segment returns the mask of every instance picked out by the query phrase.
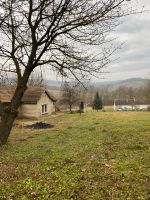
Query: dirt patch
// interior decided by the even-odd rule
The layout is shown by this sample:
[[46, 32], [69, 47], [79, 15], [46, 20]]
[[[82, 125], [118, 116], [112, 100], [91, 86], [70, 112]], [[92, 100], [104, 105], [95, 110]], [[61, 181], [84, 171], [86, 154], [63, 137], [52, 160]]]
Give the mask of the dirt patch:
[[41, 157], [31, 156], [32, 157], [28, 157], [26, 158], [26, 162], [31, 163], [37, 162], [41, 160], [42, 158]]
[[41, 122], [37, 122], [35, 123], [30, 125], [26, 125], [25, 128], [34, 129], [45, 129], [52, 128], [55, 126], [47, 123]]

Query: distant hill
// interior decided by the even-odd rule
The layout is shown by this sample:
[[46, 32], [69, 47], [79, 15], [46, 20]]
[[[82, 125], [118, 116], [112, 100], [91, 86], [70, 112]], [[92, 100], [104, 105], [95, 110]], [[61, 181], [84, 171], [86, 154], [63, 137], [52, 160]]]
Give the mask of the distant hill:
[[[119, 87], [123, 86], [128, 87], [136, 88], [141, 87], [143, 87], [148, 79], [138, 78], [131, 78], [129, 79], [113, 81], [96, 82], [92, 82], [91, 85], [92, 85], [98, 89], [104, 89], [102, 88], [106, 89], [105, 88], [113, 89], [113, 90], [118, 88]], [[48, 84], [49, 89], [54, 90], [59, 90], [60, 86], [61, 88], [62, 82], [63, 81], [47, 80], [45, 82], [47, 86]]]
[[143, 86], [147, 83], [145, 82], [149, 79], [137, 78], [129, 78], [131, 79], [120, 80], [114, 81], [110, 81], [93, 83], [93, 85], [97, 88], [101, 89], [104, 88], [108, 88], [113, 90], [118, 88], [122, 86], [127, 87], [137, 88], [140, 87], [145, 87]]
[[45, 80], [45, 82], [44, 80], [45, 84], [52, 88], [56, 87], [60, 87], [62, 85], [62, 81], [54, 80]]
[[[145, 83], [146, 83], [147, 79], [137, 78], [132, 78], [124, 80], [111, 81], [99, 82], [91, 83], [91, 85], [93, 85], [96, 90], [107, 89], [110, 91], [114, 90], [122, 86], [127, 87], [137, 88], [140, 87], [144, 87]], [[45, 81], [46, 84], [48, 89], [55, 98], [60, 99], [61, 95], [62, 94], [60, 89], [62, 84], [62, 81], [49, 80]]]

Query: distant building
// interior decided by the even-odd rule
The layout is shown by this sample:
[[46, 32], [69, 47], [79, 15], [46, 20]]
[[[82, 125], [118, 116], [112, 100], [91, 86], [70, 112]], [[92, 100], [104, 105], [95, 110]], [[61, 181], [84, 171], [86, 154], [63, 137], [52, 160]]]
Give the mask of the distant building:
[[[49, 91], [42, 87], [29, 87], [31, 88], [27, 89], [21, 101], [21, 104], [18, 110], [19, 114], [19, 116], [26, 117], [41, 117], [51, 115], [55, 110], [56, 99], [51, 95]], [[12, 97], [14, 93], [15, 88], [14, 86], [2, 85], [0, 87], [0, 115], [2, 114], [4, 107], [9, 105], [11, 101]]]
[[140, 101], [142, 102], [138, 101], [134, 100], [136, 99], [125, 99], [121, 100], [119, 99], [115, 99], [114, 102], [114, 111], [125, 111], [140, 110], [148, 110], [149, 107], [150, 109], [150, 104], [145, 104], [147, 103]]

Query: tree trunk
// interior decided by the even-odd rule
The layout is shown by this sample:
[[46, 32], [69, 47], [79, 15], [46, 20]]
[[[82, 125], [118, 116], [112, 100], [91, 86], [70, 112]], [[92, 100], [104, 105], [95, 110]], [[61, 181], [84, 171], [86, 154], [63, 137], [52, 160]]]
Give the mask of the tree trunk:
[[23, 76], [20, 81], [18, 81], [16, 89], [10, 104], [7, 108], [5, 108], [3, 113], [2, 120], [2, 124], [0, 136], [0, 145], [2, 145], [6, 144], [12, 128], [13, 124], [14, 121], [17, 116], [18, 112], [18, 109], [21, 103], [22, 96], [23, 96], [27, 88], [27, 84], [28, 80], [29, 77], [31, 72], [26, 70]]
[[69, 105], [69, 109], [71, 113], [72, 110], [72, 105]]
[[17, 115], [17, 113], [13, 112], [9, 112], [7, 111], [9, 110], [5, 111], [4, 116], [2, 118], [2, 127], [0, 137], [0, 145], [2, 145], [6, 144], [10, 133], [13, 125], [13, 123]]

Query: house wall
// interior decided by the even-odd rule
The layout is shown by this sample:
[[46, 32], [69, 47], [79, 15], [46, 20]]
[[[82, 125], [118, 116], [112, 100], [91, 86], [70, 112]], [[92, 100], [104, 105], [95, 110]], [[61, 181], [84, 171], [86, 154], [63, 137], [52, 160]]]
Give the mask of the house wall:
[[114, 110], [119, 111], [123, 110], [121, 111], [126, 110], [130, 111], [134, 110], [134, 106], [130, 105], [119, 105], [115, 106], [115, 109]]
[[[43, 93], [41, 96], [41, 97], [37, 104], [38, 116], [40, 117], [50, 115], [54, 112], [55, 112], [55, 103], [49, 99], [49, 98], [46, 93]], [[43, 114], [42, 113], [42, 106], [43, 104], [47, 104], [47, 113]]]
[[24, 117], [38, 117], [38, 113], [37, 104], [22, 104], [19, 109], [19, 116]]
[[[38, 117], [36, 118], [50, 115], [55, 111], [55, 105], [49, 98], [46, 94], [47, 93], [43, 93], [41, 96], [40, 100], [36, 103], [38, 104], [22, 104], [19, 109], [19, 116], [24, 117]], [[47, 113], [43, 114], [42, 113], [42, 106], [43, 104], [47, 104]]]
[[116, 105], [118, 106], [114, 105], [114, 109], [115, 111], [120, 110], [147, 110], [150, 105]]
[[150, 105], [135, 105], [135, 109], [143, 110], [147, 110]]

